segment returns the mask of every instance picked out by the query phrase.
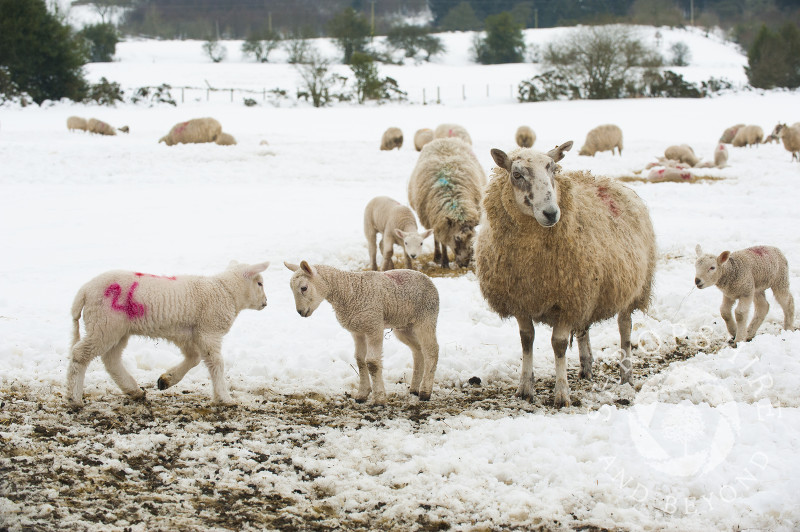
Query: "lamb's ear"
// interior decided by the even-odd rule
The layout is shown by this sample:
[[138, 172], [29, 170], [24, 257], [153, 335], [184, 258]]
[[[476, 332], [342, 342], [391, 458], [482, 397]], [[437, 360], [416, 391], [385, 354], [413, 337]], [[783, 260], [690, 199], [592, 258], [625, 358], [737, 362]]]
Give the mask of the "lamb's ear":
[[699, 258], [703, 253], [700, 244], [697, 244], [695, 249], [696, 253], [696, 254]]
[[298, 270], [300, 267], [300, 266], [284, 261], [284, 265], [290, 270], [294, 272]]
[[312, 277], [316, 275], [316, 270], [313, 266], [308, 264], [304, 259], [302, 262], [301, 260], [300, 268], [305, 272]]
[[227, 269], [231, 269], [239, 265], [239, 262], [235, 260], [231, 260], [228, 265]]
[[717, 258], [717, 263], [721, 265], [725, 263], [729, 258], [730, 254], [730, 251], [723, 251]]
[[433, 229], [429, 229], [420, 234], [423, 240], [427, 238], [433, 234], [434, 230]]
[[497, 166], [504, 169], [510, 173], [511, 171], [511, 161], [506, 153], [499, 149], [491, 149], [490, 153]]
[[556, 147], [548, 152], [547, 151], [547, 155], [553, 159], [553, 161], [557, 162], [561, 160], [565, 157], [564, 152], [569, 151], [573, 145], [573, 141], [568, 141], [561, 145]]
[[406, 233], [405, 233], [399, 229], [395, 229], [395, 235], [401, 239], [401, 240], [405, 239], [405, 237]]
[[252, 265], [247, 268], [243, 273], [245, 278], [250, 278], [267, 269], [270, 263], [268, 262], [263, 262], [263, 263]]

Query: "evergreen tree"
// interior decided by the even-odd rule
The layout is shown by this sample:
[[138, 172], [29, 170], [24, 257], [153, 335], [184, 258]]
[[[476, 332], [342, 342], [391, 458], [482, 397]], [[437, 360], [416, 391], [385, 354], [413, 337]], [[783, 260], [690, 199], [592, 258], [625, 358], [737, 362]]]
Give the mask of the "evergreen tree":
[[88, 44], [88, 54], [90, 62], [111, 62], [116, 51], [116, 46], [119, 41], [119, 37], [115, 28], [112, 24], [107, 23], [90, 25], [85, 27], [77, 34], [86, 40]]
[[367, 22], [366, 18], [351, 7], [348, 7], [335, 16], [331, 21], [329, 25], [329, 30], [330, 34], [344, 53], [343, 62], [349, 65], [354, 52], [364, 52], [371, 32], [370, 24]]
[[488, 16], [485, 21], [486, 34], [485, 38], [477, 38], [475, 45], [476, 59], [483, 64], [515, 63], [523, 61], [525, 49], [524, 37], [522, 31], [522, 25], [514, 20], [510, 12], [503, 12], [498, 14]]
[[745, 69], [750, 84], [755, 87], [767, 89], [777, 87], [795, 88], [800, 86], [800, 31], [796, 25], [791, 23], [787, 23], [777, 32], [773, 32], [763, 24], [748, 52], [748, 65]]

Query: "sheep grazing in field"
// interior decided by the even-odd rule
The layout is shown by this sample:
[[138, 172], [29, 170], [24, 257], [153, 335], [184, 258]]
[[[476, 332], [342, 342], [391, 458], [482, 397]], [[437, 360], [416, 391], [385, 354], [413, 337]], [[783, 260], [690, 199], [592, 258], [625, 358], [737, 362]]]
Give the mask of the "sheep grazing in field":
[[528, 148], [532, 147], [534, 144], [536, 139], [536, 135], [534, 131], [528, 126], [520, 126], [517, 130], [515, 134], [515, 139], [516, 143], [519, 147]]
[[215, 142], [218, 137], [222, 134], [222, 127], [220, 123], [213, 118], [199, 118], [179, 123], [172, 127], [168, 134], [159, 139], [159, 143], [163, 142], [168, 146], [172, 146], [181, 143], [206, 143]]
[[88, 124], [86, 119], [80, 117], [74, 116], [70, 116], [67, 120], [67, 127], [69, 131], [73, 131], [77, 130], [86, 131], [88, 130]]
[[482, 294], [494, 311], [504, 318], [514, 316], [518, 322], [522, 347], [522, 371], [517, 396], [531, 401], [534, 394], [532, 355], [535, 322], [553, 327], [552, 342], [556, 366], [555, 407], [570, 406], [565, 353], [572, 334], [577, 337], [581, 366], [580, 377], [591, 380], [593, 359], [589, 339], [589, 326], [617, 315], [621, 344], [620, 378], [622, 383], [632, 383], [631, 346], [632, 311], [646, 309], [650, 300], [656, 260], [655, 236], [647, 207], [634, 191], [609, 178], [597, 178], [584, 171], [562, 172], [558, 163], [573, 144], [572, 140], [545, 153], [527, 149], [516, 149], [509, 154], [497, 149], [490, 150], [496, 164], [483, 201], [484, 219], [476, 242], [476, 272]]
[[[731, 341], [734, 346], [740, 341], [752, 339], [763, 322], [769, 309], [769, 304], [765, 295], [766, 288], [770, 288], [784, 313], [784, 329], [791, 329], [794, 318], [794, 301], [789, 288], [789, 273], [787, 259], [778, 248], [770, 246], [757, 246], [733, 252], [725, 251], [718, 256], [703, 253], [699, 243], [696, 247], [697, 255], [695, 285], [701, 289], [716, 285], [723, 292], [723, 300], [720, 308], [721, 314], [732, 337]], [[755, 311], [749, 327], [746, 325], [751, 303], [755, 303]], [[735, 321], [730, 310], [737, 300], [739, 301], [735, 311]]]
[[800, 122], [792, 124], [794, 125], [788, 126], [785, 124], [778, 124], [773, 131], [781, 140], [785, 149], [792, 154], [792, 161], [796, 160], [800, 161]]
[[462, 140], [469, 145], [472, 145], [472, 141], [470, 135], [464, 127], [456, 124], [444, 123], [446, 124], [439, 124], [434, 131], [434, 139], [455, 137]]
[[683, 163], [678, 163], [678, 165], [673, 167], [654, 168], [648, 173], [647, 180], [654, 183], [667, 182], [687, 182], [692, 180], [693, 174], [688, 170], [688, 166]]
[[735, 147], [740, 147], [756, 145], [756, 146], [762, 142], [764, 135], [763, 129], [759, 126], [753, 125], [746, 125], [738, 130], [731, 143]]
[[216, 138], [215, 143], [219, 145], [226, 146], [236, 145], [237, 143], [234, 137], [227, 133], [223, 132]]
[[613, 156], [615, 147], [620, 155], [623, 147], [622, 131], [618, 126], [611, 124], [607, 124], [596, 127], [588, 132], [584, 144], [579, 151], [579, 155], [585, 155], [594, 156], [597, 152], [606, 151], [611, 151]]
[[113, 136], [117, 134], [116, 133], [115, 129], [107, 123], [97, 119], [91, 117], [87, 124], [87, 130], [91, 133], [109, 136]]
[[401, 129], [394, 127], [389, 127], [383, 134], [381, 141], [380, 150], [387, 151], [394, 149], [401, 149], [403, 142], [403, 135]]
[[698, 164], [700, 158], [696, 156], [692, 148], [686, 144], [674, 145], [670, 146], [665, 150], [664, 155], [665, 159], [678, 161], [687, 164], [692, 167]]
[[427, 144], [421, 152], [408, 184], [409, 203], [418, 215], [422, 226], [434, 229], [434, 261], [439, 262], [442, 268], [449, 268], [448, 247], [453, 249], [457, 266], [468, 267], [472, 257], [472, 242], [476, 227], [480, 221], [480, 204], [482, 192], [486, 185], [486, 178], [483, 168], [473, 153], [470, 146], [458, 138], [439, 138]]
[[414, 143], [416, 151], [421, 151], [424, 146], [428, 143], [434, 139], [434, 131], [428, 128], [424, 128], [418, 130], [415, 134], [414, 139]]
[[[76, 296], [72, 307], [73, 333], [70, 364], [67, 373], [67, 394], [69, 405], [78, 408], [82, 406], [83, 386], [86, 368], [93, 358], [100, 356], [108, 372], [121, 390], [133, 399], [144, 399], [145, 394], [122, 364], [121, 355], [131, 335], [165, 339], [177, 344], [185, 357], [183, 362], [164, 373], [158, 380], [158, 388], [162, 390], [178, 383], [202, 358], [209, 370], [215, 399], [224, 403], [233, 403], [224, 378], [224, 362], [221, 355], [222, 338], [230, 329], [239, 312], [245, 309], [262, 310], [267, 304], [261, 273], [269, 266], [268, 262], [254, 265], [240, 264], [233, 261], [224, 273], [213, 276], [192, 276], [163, 277], [129, 271], [110, 271], [99, 275], [81, 287]], [[79, 321], [82, 314], [86, 335], [81, 339]]]
[[737, 124], [726, 129], [725, 129], [718, 142], [727, 144], [731, 144], [736, 135], [739, 129], [743, 128], [746, 124]]
[[289, 283], [295, 298], [297, 312], [304, 317], [310, 316], [326, 298], [332, 306], [338, 321], [353, 336], [360, 383], [355, 399], [360, 403], [365, 401], [372, 391], [374, 404], [386, 404], [386, 395], [382, 373], [382, 360], [384, 329], [392, 328], [396, 338], [411, 348], [414, 363], [410, 391], [424, 401], [430, 400], [438, 358], [439, 349], [436, 334], [439, 306], [439, 294], [433, 282], [423, 273], [407, 269], [384, 272], [348, 272], [324, 265], [311, 266], [303, 260], [299, 266], [285, 262], [286, 267], [294, 273]]
[[376, 238], [378, 233], [382, 234], [380, 245], [383, 258], [382, 271], [393, 270], [393, 259], [394, 245], [399, 245], [404, 251], [406, 267], [413, 270], [412, 259], [416, 258], [421, 252], [424, 239], [434, 232], [430, 229], [419, 234], [413, 210], [386, 196], [379, 196], [371, 200], [367, 205], [364, 212], [364, 232], [367, 240], [372, 270], [378, 270], [376, 258], [377, 251]]

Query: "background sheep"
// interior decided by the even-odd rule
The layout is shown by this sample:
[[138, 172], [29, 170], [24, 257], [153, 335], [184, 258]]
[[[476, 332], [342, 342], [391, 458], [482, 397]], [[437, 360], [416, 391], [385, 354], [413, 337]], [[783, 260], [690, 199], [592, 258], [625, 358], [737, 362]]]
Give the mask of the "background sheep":
[[380, 147], [380, 150], [386, 151], [401, 147], [403, 143], [403, 135], [401, 129], [394, 127], [389, 127], [383, 134]]
[[434, 139], [456, 137], [467, 143], [468, 145], [472, 145], [472, 141], [470, 136], [466, 129], [460, 125], [447, 123], [438, 125], [434, 132]]
[[594, 156], [597, 152], [606, 151], [611, 151], [613, 156], [615, 147], [620, 155], [623, 147], [622, 132], [617, 125], [607, 124], [596, 127], [588, 132], [584, 144], [579, 151], [579, 155], [587, 155]]
[[237, 143], [233, 136], [225, 132], [221, 132], [215, 141], [216, 144], [226, 146], [236, 145]]
[[531, 148], [534, 144], [536, 139], [536, 135], [534, 131], [528, 126], [520, 126], [517, 130], [515, 135], [515, 139], [518, 146], [526, 148]]
[[732, 145], [735, 147], [741, 147], [761, 144], [764, 136], [763, 130], [760, 126], [752, 125], [746, 125], [738, 130], [732, 141]]
[[179, 123], [172, 127], [169, 133], [160, 139], [159, 142], [165, 142], [167, 146], [171, 146], [181, 143], [200, 143], [215, 142], [222, 132], [222, 127], [218, 121], [213, 118], [199, 118]]
[[739, 129], [743, 128], [746, 124], [737, 124], [726, 129], [725, 129], [718, 142], [722, 143], [726, 143], [728, 144], [732, 142], [737, 133]]
[[425, 145], [434, 139], [434, 131], [428, 128], [424, 128], [418, 130], [415, 134], [414, 139], [414, 143], [416, 151], [421, 151], [424, 146]]
[[429, 143], [423, 148], [410, 178], [408, 188], [409, 203], [417, 213], [422, 225], [434, 230], [434, 261], [440, 261], [442, 268], [449, 268], [448, 247], [453, 248], [456, 262], [460, 267], [467, 267], [472, 257], [472, 241], [476, 227], [480, 220], [480, 204], [482, 192], [486, 184], [486, 177], [483, 169], [468, 144], [457, 138], [440, 138]]
[[70, 116], [67, 120], [67, 127], [69, 131], [80, 130], [87, 131], [88, 125], [86, 119], [80, 117], [74, 116]]
[[367, 240], [372, 270], [377, 270], [376, 252], [377, 254], [376, 237], [379, 232], [383, 235], [380, 244], [383, 260], [382, 271], [390, 270], [394, 267], [392, 259], [394, 244], [400, 245], [403, 249], [407, 268], [412, 270], [412, 259], [417, 257], [421, 252], [424, 239], [431, 235], [433, 230], [425, 230], [422, 234], [418, 233], [417, 223], [412, 210], [393, 199], [385, 196], [379, 196], [371, 200], [367, 205], [364, 212], [364, 232]]
[[[734, 345], [743, 340], [751, 340], [764, 320], [769, 309], [769, 304], [765, 295], [766, 288], [770, 288], [784, 313], [784, 329], [791, 329], [794, 317], [794, 301], [789, 289], [789, 275], [787, 259], [778, 248], [769, 246], [757, 246], [734, 252], [724, 251], [718, 256], [703, 253], [699, 243], [696, 247], [697, 255], [695, 285], [701, 289], [716, 285], [723, 292], [723, 300], [720, 310]], [[755, 305], [755, 313], [748, 328], [747, 317], [753, 301]], [[731, 309], [736, 300], [740, 300], [735, 311], [735, 322], [731, 313]]]
[[290, 284], [295, 299], [297, 312], [304, 317], [309, 317], [325, 298], [330, 302], [341, 325], [352, 334], [355, 342], [355, 356], [359, 372], [360, 385], [355, 398], [357, 402], [364, 402], [373, 390], [374, 404], [386, 404], [386, 395], [382, 373], [383, 331], [390, 327], [399, 340], [411, 348], [414, 364], [410, 391], [426, 402], [431, 396], [439, 349], [436, 334], [439, 306], [439, 294], [433, 282], [424, 274], [411, 270], [394, 270], [387, 272], [347, 272], [325, 265], [312, 266], [303, 260], [300, 266], [284, 263], [293, 273]]
[[792, 154], [792, 161], [796, 160], [800, 161], [800, 122], [799, 122], [789, 126], [785, 124], [778, 124], [774, 131], [776, 131], [783, 144], [784, 148]]
[[699, 162], [700, 158], [696, 156], [692, 148], [686, 144], [676, 145], [670, 146], [665, 150], [664, 155], [665, 159], [674, 160], [690, 165], [688, 166], [694, 166]]
[[714, 163], [716, 167], [721, 168], [726, 167], [728, 159], [729, 154], [726, 146], [721, 142], [717, 147], [714, 152]]
[[657, 183], [662, 182], [684, 182], [691, 181], [693, 176], [684, 163], [679, 163], [679, 166], [674, 167], [654, 168], [649, 172], [647, 177], [648, 181]]
[[[183, 362], [164, 373], [158, 380], [158, 388], [163, 390], [177, 383], [202, 359], [208, 367], [216, 400], [226, 403], [232, 402], [224, 377], [224, 362], [221, 355], [222, 338], [229, 330], [239, 312], [244, 309], [262, 310], [267, 304], [261, 273], [270, 263], [249, 265], [232, 262], [225, 272], [212, 277], [196, 276], [162, 277], [128, 271], [109, 271], [96, 277], [81, 287], [72, 305], [73, 337], [70, 362], [67, 374], [67, 398], [72, 407], [82, 407], [83, 385], [86, 367], [93, 358], [101, 356], [106, 369], [121, 390], [134, 399], [143, 399], [145, 394], [122, 364], [121, 355], [131, 335], [166, 339], [177, 345], [185, 357]], [[81, 339], [79, 322], [82, 313], [86, 335]]]
[[97, 119], [91, 117], [87, 124], [87, 130], [91, 133], [99, 134], [103, 135], [112, 136], [116, 135], [115, 129], [107, 123]]
[[570, 405], [565, 353], [571, 334], [577, 337], [581, 364], [580, 377], [592, 379], [592, 358], [589, 336], [589, 325], [617, 315], [621, 342], [620, 378], [623, 383], [632, 383], [630, 353], [631, 315], [634, 310], [646, 310], [650, 299], [656, 259], [655, 235], [647, 208], [637, 194], [612, 179], [595, 177], [584, 171], [563, 172], [557, 163], [572, 146], [571, 140], [545, 154], [529, 149], [517, 149], [508, 154], [494, 148], [491, 153], [498, 166], [494, 169], [483, 201], [484, 219], [476, 242], [476, 271], [482, 293], [492, 308], [502, 317], [515, 317], [519, 325], [522, 348], [522, 371], [517, 396], [531, 401], [534, 395], [532, 356], [535, 321], [553, 327], [552, 340], [556, 368], [555, 405], [561, 407]]

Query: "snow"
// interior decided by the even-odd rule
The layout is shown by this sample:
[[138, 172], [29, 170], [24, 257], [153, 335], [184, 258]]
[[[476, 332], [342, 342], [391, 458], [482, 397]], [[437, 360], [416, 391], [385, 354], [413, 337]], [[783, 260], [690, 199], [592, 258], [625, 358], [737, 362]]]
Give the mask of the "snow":
[[[722, 180], [663, 184], [628, 183], [650, 207], [659, 245], [655, 295], [649, 314], [634, 314], [636, 389], [613, 383], [619, 338], [615, 320], [596, 324], [591, 330], [596, 372], [594, 383], [581, 383], [570, 373], [572, 408], [552, 409], [553, 358], [547, 328], [540, 325], [533, 351], [538, 397], [531, 405], [513, 398], [521, 366], [516, 322], [500, 320], [481, 297], [475, 274], [433, 279], [442, 297], [438, 333], [441, 350], [432, 402], [425, 404], [407, 394], [413, 362], [407, 348], [387, 333], [383, 371], [391, 403], [383, 409], [351, 400], [358, 384], [351, 335], [340, 327], [326, 302], [308, 320], [297, 316], [282, 261], [302, 260], [358, 270], [369, 263], [360, 221], [366, 201], [379, 194], [406, 201], [406, 183], [417, 157], [411, 140], [416, 129], [450, 121], [465, 125], [487, 174], [491, 168], [490, 148], [512, 149], [515, 128], [526, 123], [536, 131], [539, 150], [573, 138], [577, 144], [562, 166], [622, 178], [632, 177], [671, 144], [688, 143], [708, 161], [723, 129], [737, 122], [756, 123], [768, 132], [776, 122], [796, 122], [799, 93], [744, 91], [702, 100], [632, 100], [517, 104], [507, 92], [486, 98], [477, 87], [514, 85], [534, 72], [533, 64], [482, 67], [467, 61], [471, 33], [444, 34], [448, 53], [434, 63], [379, 68], [412, 94], [445, 86], [457, 91], [440, 105], [398, 104], [316, 108], [290, 102], [248, 108], [222, 97], [171, 106], [100, 108], [63, 102], [37, 107], [3, 109], [0, 121], [0, 386], [4, 403], [0, 424], [0, 525], [14, 529], [51, 524], [88, 529], [174, 527], [271, 528], [316, 524], [346, 527], [563, 528], [792, 530], [800, 520], [800, 396], [798, 390], [800, 332], [781, 330], [783, 316], [775, 301], [756, 339], [732, 349], [719, 313], [720, 291], [693, 289], [695, 244], [714, 252], [761, 243], [780, 246], [789, 259], [793, 295], [800, 298], [800, 243], [796, 185], [800, 168], [780, 144], [730, 150], [729, 168], [701, 170]], [[211, 406], [208, 372], [199, 366], [175, 387], [161, 393], [154, 387], [158, 376], [181, 359], [177, 348], [163, 341], [132, 339], [122, 359], [149, 396], [148, 407], [126, 402], [97, 359], [86, 376], [86, 410], [73, 415], [62, 406], [71, 327], [69, 309], [78, 286], [100, 272], [117, 267], [160, 274], [215, 274], [232, 260], [273, 263], [264, 275], [269, 306], [261, 312], [243, 311], [222, 345], [227, 377], [239, 406], [231, 410]], [[236, 58], [214, 65], [202, 56], [199, 42], [131, 41], [120, 44], [116, 63], [88, 65], [88, 76], [119, 81], [125, 89], [158, 84], [251, 88], [280, 86], [293, 94], [298, 74], [278, 53], [270, 64], [256, 64]], [[680, 39], [691, 47], [691, 78], [725, 77], [740, 84], [746, 59], [730, 44], [697, 31], [660, 28], [662, 48]], [[177, 121], [213, 115], [237, 138], [238, 146], [184, 145], [169, 148], [156, 142]], [[587, 131], [606, 121], [620, 125], [626, 139], [622, 158], [606, 152], [591, 158], [576, 155]], [[69, 115], [96, 116], [116, 126], [130, 125], [131, 134], [101, 138], [67, 131], [63, 124]], [[75, 487], [37, 482], [56, 471], [107, 495], [89, 499], [99, 517], [66, 503], [80, 496]], [[238, 509], [230, 493], [247, 494], [266, 514], [241, 521], [223, 521], [221, 515]], [[401, 151], [379, 152], [381, 133], [389, 126], [401, 127], [407, 140]], [[528, 42], [546, 42], [563, 29], [526, 31]], [[567, 352], [571, 371], [578, 366], [577, 350]], [[473, 375], [482, 379], [480, 388], [466, 384]]]

